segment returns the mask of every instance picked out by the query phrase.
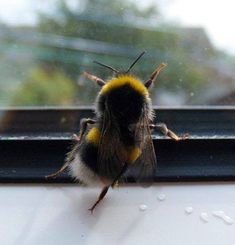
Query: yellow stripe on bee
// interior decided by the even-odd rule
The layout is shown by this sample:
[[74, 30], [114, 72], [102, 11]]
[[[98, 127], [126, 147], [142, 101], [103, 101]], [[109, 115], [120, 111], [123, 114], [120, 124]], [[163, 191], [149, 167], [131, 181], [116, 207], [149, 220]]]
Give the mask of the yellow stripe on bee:
[[143, 96], [146, 97], [150, 96], [149, 95], [149, 93], [147, 89], [144, 85], [143, 83], [142, 83], [137, 79], [132, 76], [128, 75], [122, 75], [115, 78], [114, 78], [107, 82], [102, 88], [100, 92], [100, 94], [105, 94], [109, 92], [110, 91], [125, 85], [129, 85], [131, 87]]
[[122, 161], [124, 161], [128, 163], [128, 164], [132, 164], [133, 163], [138, 159], [141, 154], [141, 152], [140, 148], [136, 147], [122, 147], [124, 148], [120, 148], [120, 152], [119, 153], [121, 157]]
[[140, 148], [137, 147], [133, 149], [129, 152], [127, 153], [129, 153], [128, 156], [129, 154], [127, 161], [129, 163], [133, 163], [138, 159], [141, 154], [141, 152]]
[[86, 140], [89, 142], [94, 143], [92, 144], [98, 145], [100, 140], [101, 133], [99, 129], [95, 127], [93, 127], [88, 133], [86, 136]]

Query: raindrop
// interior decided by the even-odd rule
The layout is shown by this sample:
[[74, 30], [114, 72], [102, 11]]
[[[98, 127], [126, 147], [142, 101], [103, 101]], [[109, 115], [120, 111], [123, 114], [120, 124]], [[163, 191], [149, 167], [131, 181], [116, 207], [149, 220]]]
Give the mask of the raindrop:
[[193, 208], [190, 206], [185, 208], [185, 213], [187, 214], [191, 214], [193, 212]]
[[140, 212], [141, 211], [143, 211], [147, 210], [147, 205], [143, 204], [142, 203], [139, 207]]
[[164, 201], [166, 197], [166, 195], [164, 194], [159, 194], [157, 198], [158, 198], [159, 201]]
[[209, 217], [207, 213], [205, 212], [203, 212], [200, 214], [200, 218], [203, 222], [208, 223], [209, 221]]

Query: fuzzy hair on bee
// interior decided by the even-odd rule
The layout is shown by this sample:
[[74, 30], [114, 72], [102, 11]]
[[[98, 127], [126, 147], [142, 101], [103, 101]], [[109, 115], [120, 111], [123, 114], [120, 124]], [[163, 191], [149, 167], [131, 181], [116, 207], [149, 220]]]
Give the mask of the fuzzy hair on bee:
[[76, 139], [77, 142], [68, 155], [64, 166], [57, 172], [46, 177], [55, 177], [68, 167], [70, 176], [83, 183], [88, 185], [101, 186], [103, 188], [97, 200], [89, 210], [93, 211], [97, 205], [104, 197], [110, 187], [114, 187], [126, 171], [130, 171], [131, 175], [138, 181], [143, 182], [147, 181], [154, 173], [156, 168], [157, 162], [151, 135], [151, 129], [158, 129], [176, 141], [187, 138], [187, 134], [179, 137], [166, 127], [164, 123], [153, 124], [154, 114], [150, 97], [149, 89], [153, 84], [160, 72], [166, 65], [163, 63], [158, 66], [147, 80], [143, 83], [136, 77], [129, 73], [131, 69], [139, 59], [143, 56], [144, 52], [142, 52], [129, 67], [127, 71], [119, 71], [110, 66], [98, 62], [94, 62], [113, 71], [115, 75], [111, 79], [106, 82], [102, 79], [85, 72], [84, 76], [98, 84], [101, 88], [97, 96], [95, 104], [95, 119], [82, 119], [80, 123], [80, 132]]

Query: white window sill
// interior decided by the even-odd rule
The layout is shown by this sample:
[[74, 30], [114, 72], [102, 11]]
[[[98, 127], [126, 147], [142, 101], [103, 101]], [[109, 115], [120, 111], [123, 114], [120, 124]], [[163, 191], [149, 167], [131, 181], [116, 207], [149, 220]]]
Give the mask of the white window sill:
[[[212, 211], [222, 210], [235, 221], [235, 183], [228, 182], [226, 183], [210, 183], [156, 184], [149, 188], [142, 188], [134, 185], [122, 186], [109, 192], [105, 199], [97, 208], [92, 215], [87, 209], [93, 204], [99, 193], [100, 189], [91, 189], [74, 185], [1, 185], [0, 190], [1, 201], [0, 206], [0, 215], [1, 219], [0, 226], [0, 244], [35, 244], [53, 244], [57, 245], [72, 244], [122, 244], [135, 245], [139, 244], [178, 245], [188, 244], [192, 245], [205, 244], [235, 244], [234, 228], [235, 224], [229, 225], [212, 215]], [[207, 224], [200, 219], [201, 212], [207, 212], [210, 220]], [[185, 208], [189, 206], [193, 207], [193, 212], [189, 216], [185, 212]], [[167, 198], [163, 201], [157, 200], [160, 194], [165, 194]], [[148, 206], [145, 211], [140, 211], [139, 207], [142, 203]]]

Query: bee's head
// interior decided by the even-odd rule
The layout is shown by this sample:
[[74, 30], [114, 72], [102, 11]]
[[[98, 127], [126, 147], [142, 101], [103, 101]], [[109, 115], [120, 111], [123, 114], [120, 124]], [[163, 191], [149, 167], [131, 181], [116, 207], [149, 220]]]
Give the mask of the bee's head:
[[106, 112], [109, 111], [117, 121], [121, 124], [130, 124], [138, 122], [142, 112], [145, 108], [149, 108], [151, 103], [148, 90], [141, 81], [131, 75], [123, 73], [121, 73], [116, 77], [114, 77], [107, 82], [101, 89], [98, 95], [97, 100], [97, 112], [101, 115]]
[[112, 78], [104, 84], [103, 84], [98, 96], [97, 101], [97, 112], [101, 115], [108, 111], [112, 113], [113, 117], [121, 124], [130, 124], [138, 122], [142, 112], [143, 112], [144, 108], [149, 108], [151, 101], [149, 97], [149, 93], [147, 87], [139, 80], [133, 76], [129, 74], [130, 70], [141, 57], [144, 53], [143, 51], [135, 60], [127, 70], [123, 71], [119, 71], [109, 66], [96, 62], [96, 63], [108, 68], [112, 70], [115, 74], [113, 78]]
[[129, 73], [132, 68], [145, 52], [142, 52], [134, 61], [127, 70], [123, 71], [119, 71], [112, 67], [98, 62], [94, 62], [109, 69], [114, 72], [114, 77], [106, 82], [94, 76], [88, 74], [87, 77], [88, 77], [102, 87], [98, 95], [97, 100], [97, 113], [100, 115], [108, 111], [112, 113], [113, 117], [121, 124], [123, 123], [130, 124], [138, 122], [138, 121], [144, 110], [148, 115], [151, 120], [151, 100], [149, 97], [149, 89], [158, 75], [160, 71], [166, 65], [162, 63], [156, 70], [155, 70], [147, 81], [143, 83]]

